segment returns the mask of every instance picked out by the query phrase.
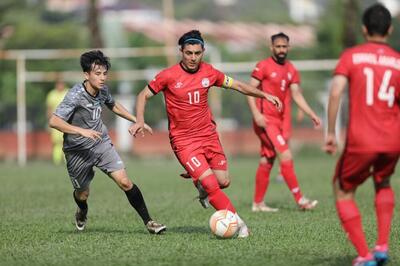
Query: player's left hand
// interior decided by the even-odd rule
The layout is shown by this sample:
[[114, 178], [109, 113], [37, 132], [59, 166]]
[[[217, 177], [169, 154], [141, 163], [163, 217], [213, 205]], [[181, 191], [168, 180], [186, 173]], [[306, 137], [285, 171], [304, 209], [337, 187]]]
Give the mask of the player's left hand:
[[282, 105], [283, 107], [281, 100], [276, 96], [266, 93], [265, 94], [265, 98], [272, 103], [273, 103], [280, 113], [282, 110]]
[[329, 133], [327, 135], [323, 149], [325, 152], [331, 155], [334, 155], [336, 153], [337, 149], [337, 145], [336, 138], [335, 134]]

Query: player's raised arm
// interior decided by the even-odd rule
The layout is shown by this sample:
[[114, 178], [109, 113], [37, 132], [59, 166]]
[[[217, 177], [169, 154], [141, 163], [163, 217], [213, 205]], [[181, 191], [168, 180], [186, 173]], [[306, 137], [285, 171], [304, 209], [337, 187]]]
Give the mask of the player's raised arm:
[[282, 110], [282, 103], [279, 99], [279, 98], [270, 94], [264, 92], [249, 84], [227, 77], [227, 79], [230, 79], [229, 82], [224, 82], [224, 87], [227, 88], [231, 88], [242, 93], [246, 95], [260, 98], [264, 98], [272, 103], [276, 106], [278, 110]]
[[[257, 125], [258, 126], [264, 128], [266, 127], [265, 119], [263, 115], [258, 109], [256, 105], [256, 101], [254, 97], [250, 96], [247, 96], [247, 98], [248, 104], [254, 120]], [[258, 80], [252, 77], [249, 84], [254, 87], [258, 88], [259, 87], [261, 82]]]
[[308, 104], [303, 96], [301, 92], [300, 86], [296, 83], [294, 83], [290, 85], [290, 87], [291, 91], [293, 100], [294, 100], [301, 110], [302, 110], [310, 117], [313, 122], [315, 127], [316, 127], [320, 126], [321, 122], [320, 118], [318, 117]]
[[[136, 117], [129, 112], [123, 105], [118, 102], [115, 102], [115, 104], [111, 110], [113, 112], [117, 115], [129, 121], [136, 123]], [[144, 129], [150, 133], [151, 134], [153, 133], [152, 128], [146, 124], [144, 124]]]
[[340, 75], [335, 75], [333, 79], [330, 91], [328, 106], [328, 125], [327, 134], [325, 142], [324, 149], [327, 153], [332, 154], [336, 152], [337, 148], [337, 144], [335, 130], [335, 125], [341, 97], [347, 85], [347, 77]]
[[145, 128], [144, 118], [145, 106], [148, 99], [154, 95], [152, 91], [150, 90], [149, 86], [146, 86], [138, 95], [136, 101], [136, 123], [131, 126], [129, 130], [130, 134], [136, 137], [137, 133], [141, 133], [143, 137]]

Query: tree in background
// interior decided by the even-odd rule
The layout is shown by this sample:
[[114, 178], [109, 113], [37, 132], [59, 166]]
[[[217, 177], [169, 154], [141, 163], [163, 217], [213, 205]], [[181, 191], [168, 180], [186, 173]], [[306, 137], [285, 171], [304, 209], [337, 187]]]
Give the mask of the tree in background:
[[97, 5], [97, 0], [90, 0], [89, 3], [87, 19], [88, 23], [88, 27], [90, 36], [89, 41], [90, 39], [90, 47], [96, 48], [100, 48], [103, 47], [103, 41], [101, 36], [100, 27], [98, 22], [100, 13], [98, 8]]

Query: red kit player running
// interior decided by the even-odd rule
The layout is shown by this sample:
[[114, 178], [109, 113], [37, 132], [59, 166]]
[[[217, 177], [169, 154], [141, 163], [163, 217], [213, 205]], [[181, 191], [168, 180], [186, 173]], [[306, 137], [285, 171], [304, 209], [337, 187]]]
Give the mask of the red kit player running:
[[[160, 72], [138, 95], [136, 104], [137, 118], [137, 123], [130, 128], [130, 132], [135, 135], [144, 133], [144, 111], [147, 100], [160, 92], [164, 93], [166, 107], [169, 123], [169, 134], [172, 148], [178, 160], [188, 173], [196, 186], [202, 186], [208, 195], [209, 202], [216, 210], [227, 209], [236, 214], [236, 211], [230, 200], [221, 189], [227, 187], [230, 183], [227, 167], [227, 160], [220, 143], [211, 111], [208, 105], [208, 90], [213, 86], [236, 90], [244, 94], [262, 98], [271, 103], [274, 109], [281, 108], [281, 104], [278, 98], [239, 81], [234, 80], [216, 69], [211, 65], [202, 61], [204, 50], [204, 42], [199, 31], [194, 30], [184, 34], [178, 41], [182, 55], [181, 62]], [[239, 237], [247, 237], [249, 233], [246, 225], [237, 214], [239, 225]]]
[[315, 200], [310, 200], [303, 196], [299, 187], [293, 164], [292, 155], [287, 143], [290, 120], [284, 118], [289, 115], [287, 109], [290, 108], [290, 96], [294, 100], [299, 107], [310, 117], [316, 127], [320, 125], [320, 120], [307, 103], [301, 93], [299, 73], [295, 68], [290, 61], [286, 60], [289, 46], [289, 37], [283, 33], [279, 33], [271, 36], [271, 48], [272, 56], [259, 62], [253, 71], [250, 85], [258, 87], [263, 91], [277, 96], [284, 103], [283, 112], [279, 112], [268, 102], [262, 99], [256, 99], [252, 97], [248, 97], [248, 102], [254, 119], [253, 123], [254, 129], [261, 142], [260, 162], [256, 173], [255, 190], [252, 209], [254, 211], [265, 211], [263, 212], [277, 211], [277, 209], [266, 206], [264, 202], [264, 198], [269, 182], [270, 172], [273, 166], [274, 161], [277, 155], [280, 161], [280, 171], [292, 194], [299, 207], [304, 210], [312, 209], [319, 203]]
[[[393, 191], [390, 185], [390, 177], [394, 172], [400, 153], [400, 109], [399, 105], [400, 91], [400, 54], [386, 44], [388, 37], [392, 30], [390, 13], [382, 4], [375, 4], [364, 11], [362, 31], [366, 39], [366, 43], [348, 49], [343, 52], [336, 67], [330, 94], [328, 109], [328, 133], [324, 149], [329, 153], [335, 153], [337, 148], [335, 132], [335, 124], [340, 98], [348, 84], [348, 91], [349, 99], [349, 123], [347, 128], [346, 145], [336, 167], [333, 183], [335, 194], [337, 212], [343, 228], [357, 251], [358, 257], [353, 261], [353, 265], [383, 265], [388, 259], [388, 247], [391, 224], [395, 200]], [[372, 175], [375, 187], [375, 204], [378, 236], [375, 247], [370, 253], [363, 231], [360, 214], [354, 199], [356, 188]]]

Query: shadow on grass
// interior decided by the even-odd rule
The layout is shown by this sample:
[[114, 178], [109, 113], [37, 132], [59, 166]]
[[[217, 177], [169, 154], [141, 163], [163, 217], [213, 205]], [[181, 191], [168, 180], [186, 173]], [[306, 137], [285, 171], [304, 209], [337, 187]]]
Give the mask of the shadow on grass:
[[[109, 227], [96, 227], [92, 228], [88, 227], [90, 228], [85, 228], [85, 230], [83, 231], [78, 231], [78, 230], [74, 228], [68, 229], [61, 229], [57, 231], [57, 233], [62, 234], [68, 235], [75, 234], [97, 234], [101, 233], [106, 234], [117, 234], [124, 235], [132, 233], [133, 230], [129, 230], [129, 228], [122, 229], [118, 229]], [[141, 233], [145, 233], [148, 234], [147, 230], [143, 229]], [[140, 233], [140, 230], [135, 230], [133, 232], [138, 233]]]
[[175, 227], [167, 228], [167, 232], [185, 234], [210, 234], [208, 227], [204, 226], [177, 226], [179, 227]]
[[354, 256], [344, 255], [346, 256], [334, 257], [329, 257], [331, 258], [325, 257], [315, 258], [313, 261], [312, 265], [323, 265], [336, 266], [351, 265], [352, 261], [354, 258]]

